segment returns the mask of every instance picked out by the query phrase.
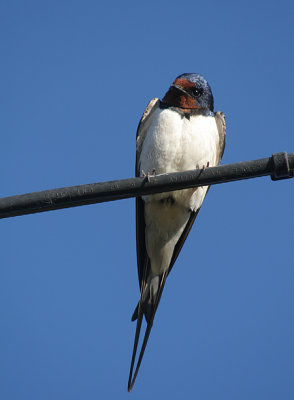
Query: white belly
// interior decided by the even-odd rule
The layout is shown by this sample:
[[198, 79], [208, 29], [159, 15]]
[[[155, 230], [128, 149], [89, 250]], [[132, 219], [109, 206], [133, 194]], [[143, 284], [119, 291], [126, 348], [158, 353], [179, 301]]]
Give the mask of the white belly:
[[[153, 118], [145, 137], [139, 161], [140, 171], [151, 173], [154, 169], [157, 174], [182, 171], [195, 169], [197, 164], [201, 167], [209, 162], [210, 166], [216, 166], [216, 154], [219, 140], [217, 128], [214, 116], [203, 116], [201, 115], [193, 116], [189, 119], [183, 117], [175, 111], [168, 109], [157, 109], [154, 114]], [[175, 201], [190, 209], [198, 209], [201, 205], [205, 195], [207, 188], [199, 188], [195, 193], [195, 189], [190, 189], [168, 193], [174, 197]], [[167, 194], [163, 193], [144, 197], [145, 202], [157, 200], [167, 196]]]
[[[197, 164], [201, 167], [209, 162], [210, 166], [216, 166], [216, 157], [219, 139], [216, 123], [213, 116], [194, 116], [189, 119], [183, 117], [178, 113], [169, 109], [157, 109], [152, 117], [143, 142], [139, 162], [140, 171], [144, 170], [145, 173], [150, 173], [155, 169], [156, 174], [182, 171], [195, 169]], [[200, 209], [208, 187], [200, 187], [196, 189], [187, 189], [173, 192], [156, 194], [143, 197], [145, 204], [145, 220], [146, 226], [145, 233], [147, 253], [151, 261], [151, 270], [154, 277], [167, 270], [175, 247], [189, 219], [191, 210]], [[173, 199], [169, 201], [159, 201], [169, 197]]]

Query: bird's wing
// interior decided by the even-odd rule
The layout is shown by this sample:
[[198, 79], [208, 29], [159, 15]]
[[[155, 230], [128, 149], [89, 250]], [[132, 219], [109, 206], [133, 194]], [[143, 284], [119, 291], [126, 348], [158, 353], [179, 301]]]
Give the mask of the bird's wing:
[[[137, 257], [138, 275], [141, 294], [139, 302], [132, 319], [133, 320], [137, 319], [137, 323], [133, 351], [128, 384], [128, 390], [130, 391], [134, 384], [145, 350], [152, 326], [154, 317], [161, 295], [166, 277], [166, 275], [163, 276], [161, 282], [157, 295], [152, 313], [147, 325], [140, 353], [138, 359], [135, 371], [133, 376], [133, 371], [137, 350], [143, 316], [143, 309], [142, 305], [143, 301], [143, 294], [145, 289], [150, 266], [150, 260], [147, 254], [145, 242], [145, 223], [144, 202], [141, 197], [136, 197], [136, 231], [137, 253]], [[137, 177], [140, 176], [140, 168], [139, 161], [143, 143], [150, 123], [151, 117], [155, 110], [159, 107], [160, 101], [158, 98], [153, 98], [149, 103], [146, 108], [139, 123], [137, 130], [136, 147], [136, 166], [135, 173]]]
[[226, 129], [225, 116], [223, 112], [219, 111], [215, 113], [215, 118], [217, 126], [219, 137], [219, 150], [217, 162], [217, 166], [219, 164], [223, 155], [225, 147], [226, 141]]
[[144, 141], [149, 124], [150, 118], [156, 109], [159, 107], [160, 101], [158, 98], [153, 98], [148, 104], [142, 116], [138, 125], [136, 136], [136, 171], [135, 169], [136, 176], [140, 176], [139, 164], [139, 160], [142, 148], [142, 145]]
[[[145, 227], [144, 206], [144, 202], [140, 197], [136, 197], [136, 233], [137, 251], [137, 255], [138, 275], [140, 288], [141, 288], [144, 272], [148, 267], [149, 259], [147, 255], [145, 244]], [[146, 108], [139, 123], [137, 130], [136, 147], [136, 164], [135, 173], [138, 178], [140, 175], [140, 170], [139, 161], [142, 147], [150, 121], [150, 118], [156, 109], [159, 107], [160, 101], [158, 98], [153, 98], [149, 103]], [[152, 171], [146, 171], [147, 173]]]
[[168, 275], [169, 274], [181, 250], [189, 233], [198, 214], [200, 210], [200, 208], [198, 209], [190, 212], [190, 216], [188, 221], [181, 236], [180, 237], [174, 249], [174, 250], [169, 267], [168, 271]]

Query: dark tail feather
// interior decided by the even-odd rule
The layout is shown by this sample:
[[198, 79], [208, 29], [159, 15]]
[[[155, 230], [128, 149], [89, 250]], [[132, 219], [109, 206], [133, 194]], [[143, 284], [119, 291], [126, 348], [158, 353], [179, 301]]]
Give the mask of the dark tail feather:
[[132, 316], [131, 321], [135, 321], [138, 317], [139, 302], [136, 307]]
[[142, 322], [143, 317], [143, 313], [141, 311], [139, 306], [139, 308], [140, 314], [138, 315], [136, 329], [135, 337], [134, 342], [133, 351], [130, 369], [128, 384], [128, 391], [130, 392], [132, 388], [134, 382], [132, 380], [133, 371], [138, 344]]
[[142, 360], [149, 337], [153, 323], [154, 318], [161, 298], [162, 293], [165, 283], [167, 275], [167, 272], [162, 275], [162, 276], [159, 288], [157, 293], [152, 311], [150, 317], [148, 320], [146, 329], [141, 349], [134, 374], [133, 375], [133, 370], [136, 356], [141, 327], [144, 311], [142, 305], [142, 291], [141, 293], [141, 297], [138, 305], [133, 315], [132, 320], [137, 318], [137, 323], [133, 351], [131, 364], [129, 377], [128, 384], [128, 391], [131, 391], [138, 373]]
[[[148, 300], [141, 304], [142, 315], [144, 313], [147, 325], [151, 318], [151, 317], [155, 302], [155, 298], [153, 302], [152, 299], [149, 301]], [[139, 301], [136, 307], [132, 316], [131, 321], [134, 321], [138, 319], [139, 311], [139, 307], [140, 301]]]

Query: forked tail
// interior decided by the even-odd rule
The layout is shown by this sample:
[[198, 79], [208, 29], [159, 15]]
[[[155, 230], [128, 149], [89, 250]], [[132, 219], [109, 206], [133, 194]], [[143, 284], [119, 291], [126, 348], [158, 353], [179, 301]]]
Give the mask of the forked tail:
[[142, 360], [148, 340], [151, 330], [153, 323], [154, 318], [162, 293], [165, 283], [168, 272], [166, 272], [162, 275], [160, 283], [159, 288], [156, 294], [154, 304], [150, 315], [150, 319], [148, 319], [147, 325], [142, 345], [134, 374], [133, 372], [137, 350], [144, 311], [143, 310], [143, 297], [146, 285], [142, 285], [140, 298], [138, 306], [134, 314], [135, 315], [137, 309], [137, 322], [132, 357], [131, 364], [128, 383], [128, 391], [131, 391], [138, 373]]

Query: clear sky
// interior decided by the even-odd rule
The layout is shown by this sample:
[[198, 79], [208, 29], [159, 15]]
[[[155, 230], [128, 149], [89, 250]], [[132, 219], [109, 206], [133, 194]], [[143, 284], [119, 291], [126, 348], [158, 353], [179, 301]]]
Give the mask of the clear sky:
[[[278, 399], [289, 400], [294, 398], [294, 349], [293, 180], [272, 182], [269, 177], [215, 186], [210, 190], [195, 225], [169, 278], [158, 311], [141, 369], [132, 393], [127, 394], [127, 383], [135, 326], [130, 320], [139, 296], [136, 261], [134, 199], [1, 220], [0, 232], [0, 398], [4, 400], [145, 399]], [[136, 127], [148, 101], [153, 97], [162, 97], [176, 76], [185, 72], [199, 72], [207, 78], [214, 93], [216, 110], [222, 110], [227, 116], [227, 144], [223, 164], [266, 157], [278, 151], [294, 152], [293, 103], [294, 80], [293, 65], [293, 1], [160, 1], [38, 1], [2, 0], [0, 4], [0, 119], [1, 141], [0, 151], [1, 197], [52, 188], [130, 177], [134, 175]]]

